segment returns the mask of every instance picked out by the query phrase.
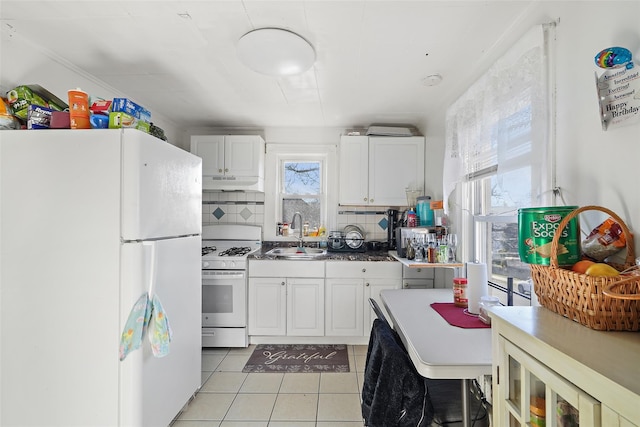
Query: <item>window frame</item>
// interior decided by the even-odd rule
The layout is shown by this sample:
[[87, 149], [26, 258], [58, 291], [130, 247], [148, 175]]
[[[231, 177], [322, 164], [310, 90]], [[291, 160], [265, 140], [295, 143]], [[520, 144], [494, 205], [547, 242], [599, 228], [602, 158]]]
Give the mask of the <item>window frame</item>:
[[[326, 157], [312, 154], [307, 154], [303, 155], [299, 154], [284, 154], [278, 157], [279, 164], [278, 167], [278, 177], [277, 181], [278, 185], [276, 208], [276, 218], [278, 218], [278, 222], [282, 221], [291, 224], [292, 218], [284, 218], [284, 200], [289, 199], [293, 200], [298, 199], [317, 199], [320, 204], [320, 220], [319, 227], [326, 222], [327, 205], [326, 207], [327, 193], [325, 176], [326, 170]], [[284, 179], [285, 163], [310, 163], [312, 162], [318, 162], [320, 166], [320, 192], [317, 194], [308, 194], [286, 193], [285, 190]], [[296, 228], [303, 225], [295, 224]], [[308, 218], [303, 218], [303, 221], [308, 221]]]
[[[546, 24], [532, 30], [529, 35], [541, 28], [544, 40], [542, 44], [545, 59], [543, 63], [542, 80], [545, 87], [545, 99], [543, 115], [533, 115], [527, 119], [531, 129], [522, 134], [505, 140], [505, 150], [528, 146], [531, 153], [541, 150], [535, 158], [530, 158], [530, 154], [516, 150], [507, 152], [507, 168], [501, 163], [502, 172], [498, 168], [501, 147], [496, 155], [487, 157], [487, 153], [476, 153], [478, 157], [468, 157], [472, 162], [476, 160], [480, 163], [468, 163], [468, 173], [463, 175], [462, 163], [457, 170], [454, 162], [449, 171], [454, 175], [445, 173], [445, 178], [455, 178], [455, 172], [459, 173], [459, 181], [452, 187], [450, 183], [444, 185], [444, 191], [447, 196], [447, 188], [455, 188], [453, 195], [455, 205], [452, 215], [460, 220], [461, 234], [468, 237], [461, 246], [461, 255], [463, 260], [483, 262], [487, 264], [489, 282], [506, 291], [507, 277], [493, 271], [493, 247], [492, 224], [501, 223], [518, 224], [518, 209], [522, 207], [553, 205], [556, 197], [555, 183], [555, 84], [552, 59], [554, 35], [553, 25]], [[496, 209], [492, 212], [492, 178], [505, 172], [516, 171], [524, 166], [530, 167], [530, 183], [538, 182], [542, 184], [540, 189], [531, 192], [529, 205], [515, 203], [515, 207], [502, 210]], [[451, 140], [452, 145], [447, 147], [452, 159], [463, 158], [457, 132], [451, 134], [448, 127], [447, 145]], [[500, 130], [500, 118], [486, 116], [482, 128]], [[523, 48], [522, 52], [526, 52], [529, 45], [521, 41], [518, 47], [510, 50], [509, 55], [519, 56], [518, 48]], [[523, 279], [513, 279], [513, 285], [517, 295], [518, 283]], [[451, 119], [455, 129], [456, 119]], [[516, 133], [521, 124], [516, 123]], [[510, 145], [510, 141], [516, 141], [515, 145]], [[528, 296], [523, 303], [528, 304]], [[450, 118], [447, 114], [448, 126]]]
[[[263, 229], [263, 240], [277, 241], [282, 240], [291, 240], [292, 237], [281, 236], [277, 235], [277, 224], [282, 221], [282, 200], [279, 196], [281, 188], [283, 161], [313, 161], [318, 160], [322, 162], [323, 166], [321, 173], [322, 184], [324, 191], [323, 200], [321, 200], [321, 221], [326, 221], [322, 224], [328, 229], [334, 224], [337, 214], [337, 144], [268, 143], [266, 152], [265, 165], [265, 225]], [[319, 240], [321, 237], [304, 237], [310, 241]]]

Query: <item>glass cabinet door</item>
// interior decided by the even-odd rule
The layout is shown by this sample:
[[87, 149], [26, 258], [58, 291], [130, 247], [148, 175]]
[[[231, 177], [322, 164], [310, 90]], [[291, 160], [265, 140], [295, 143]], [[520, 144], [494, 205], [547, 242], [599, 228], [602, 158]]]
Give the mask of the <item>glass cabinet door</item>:
[[539, 362], [526, 352], [501, 337], [500, 339], [501, 355], [500, 365], [506, 368], [499, 372], [499, 381], [498, 400], [494, 414], [498, 425], [506, 425], [510, 427], [601, 427], [600, 416], [600, 403], [590, 396], [562, 378], [561, 374], [555, 372]]

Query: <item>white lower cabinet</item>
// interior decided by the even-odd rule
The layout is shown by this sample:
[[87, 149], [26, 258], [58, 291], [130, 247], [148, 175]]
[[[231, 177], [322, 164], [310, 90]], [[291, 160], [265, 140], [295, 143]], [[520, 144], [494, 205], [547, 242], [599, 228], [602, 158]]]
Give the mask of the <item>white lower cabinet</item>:
[[544, 425], [554, 427], [574, 426], [587, 427], [640, 427], [640, 371], [636, 357], [640, 352], [640, 335], [632, 332], [605, 332], [592, 330], [542, 307], [497, 307], [492, 310], [493, 386], [493, 421], [496, 426], [523, 427]]
[[248, 321], [248, 331], [249, 335], [286, 335], [287, 307], [287, 297], [286, 278], [282, 277], [268, 278], [257, 278], [249, 277]]
[[324, 262], [320, 261], [309, 262], [257, 260], [250, 261], [249, 268], [248, 317], [249, 335], [286, 336], [324, 336]]
[[311, 279], [297, 278], [287, 278], [287, 335], [292, 336], [325, 336], [324, 323], [324, 290], [325, 286], [324, 279], [316, 278]]
[[364, 336], [368, 335], [375, 316], [369, 305], [369, 298], [374, 298], [384, 311], [379, 295], [382, 289], [399, 289], [402, 285], [401, 274], [402, 276], [401, 264], [396, 262], [340, 261], [326, 261], [325, 335], [330, 336]]
[[369, 306], [369, 298], [375, 299], [384, 311], [379, 292], [385, 289], [400, 289], [402, 285], [402, 264], [398, 262], [372, 261], [331, 261], [249, 260], [248, 318], [249, 336], [276, 337], [346, 337], [349, 342], [363, 342], [369, 334], [375, 315]]
[[[497, 411], [494, 416], [497, 425], [512, 426], [541, 426], [545, 425], [574, 426], [588, 426], [597, 427], [601, 426], [600, 419], [601, 407], [598, 401], [572, 384], [525, 352], [502, 337], [499, 341], [501, 357], [499, 362], [502, 369], [500, 381]], [[564, 424], [560, 424], [560, 419], [566, 420]], [[551, 422], [551, 418], [555, 419], [556, 424]]]
[[347, 278], [345, 279], [327, 278], [325, 282], [326, 283], [325, 328], [327, 335], [336, 336], [362, 336], [364, 324], [363, 306], [364, 290], [362, 279]]

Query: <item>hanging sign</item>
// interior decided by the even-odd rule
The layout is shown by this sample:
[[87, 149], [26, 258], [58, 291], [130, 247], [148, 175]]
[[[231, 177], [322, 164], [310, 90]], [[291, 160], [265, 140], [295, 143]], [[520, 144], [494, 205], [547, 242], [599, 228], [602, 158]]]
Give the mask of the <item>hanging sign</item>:
[[619, 47], [613, 47], [602, 50], [595, 57], [595, 64], [606, 71], [601, 74], [595, 73], [597, 91], [599, 102], [601, 122], [603, 130], [607, 130], [630, 124], [640, 123], [640, 67], [635, 67], [631, 52], [627, 49]]

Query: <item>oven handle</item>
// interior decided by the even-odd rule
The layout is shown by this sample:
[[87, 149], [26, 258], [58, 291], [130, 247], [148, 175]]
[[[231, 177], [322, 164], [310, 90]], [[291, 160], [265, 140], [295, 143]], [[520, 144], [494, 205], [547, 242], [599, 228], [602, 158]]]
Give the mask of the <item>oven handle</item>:
[[245, 275], [244, 271], [216, 271], [202, 270], [202, 279], [212, 280], [235, 279], [244, 279]]

